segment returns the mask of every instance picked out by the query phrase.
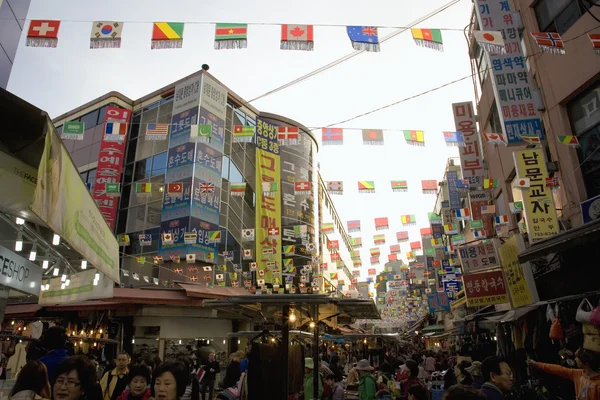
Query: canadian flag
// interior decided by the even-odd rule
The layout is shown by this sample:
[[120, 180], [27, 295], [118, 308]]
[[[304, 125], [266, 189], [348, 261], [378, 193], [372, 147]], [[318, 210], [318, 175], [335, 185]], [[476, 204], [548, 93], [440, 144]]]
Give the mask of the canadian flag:
[[530, 186], [530, 179], [528, 178], [516, 178], [513, 184], [514, 187], [525, 188], [529, 188]]
[[257, 263], [255, 262], [253, 262], [249, 264], [249, 267], [251, 271], [256, 271], [257, 267]]
[[162, 236], [162, 240], [163, 244], [173, 244], [173, 234], [169, 233], [163, 233]]

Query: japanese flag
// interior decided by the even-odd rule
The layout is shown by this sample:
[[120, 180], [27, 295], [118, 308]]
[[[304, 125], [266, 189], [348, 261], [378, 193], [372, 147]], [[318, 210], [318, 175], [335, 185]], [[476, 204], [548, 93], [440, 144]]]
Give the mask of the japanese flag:
[[513, 186], [515, 187], [522, 188], [529, 188], [530, 186], [530, 179], [528, 178], [518, 178], [513, 182]]
[[194, 254], [187, 254], [186, 257], [186, 262], [192, 264], [196, 262], [196, 255]]
[[504, 40], [501, 32], [497, 31], [473, 31], [473, 35], [478, 44], [479, 44], [486, 50], [495, 52], [503, 48], [504, 48]]

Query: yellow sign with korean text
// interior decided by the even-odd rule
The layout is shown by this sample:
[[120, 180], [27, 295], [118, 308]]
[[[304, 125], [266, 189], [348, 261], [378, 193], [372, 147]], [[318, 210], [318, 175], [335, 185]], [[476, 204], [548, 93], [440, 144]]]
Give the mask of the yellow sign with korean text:
[[525, 249], [523, 238], [519, 235], [513, 235], [500, 247], [498, 251], [501, 261], [502, 269], [505, 275], [506, 281], [511, 298], [512, 307], [515, 308], [532, 304], [537, 301], [537, 291], [535, 287], [535, 282], [532, 280], [530, 285], [527, 272], [530, 272], [530, 268], [529, 263], [521, 264], [518, 257], [520, 252]]
[[282, 285], [282, 255], [281, 226], [282, 222], [281, 209], [282, 200], [281, 193], [280, 158], [278, 139], [278, 126], [257, 118], [256, 135], [256, 234], [255, 250], [258, 274], [266, 283]]
[[530, 243], [548, 238], [559, 232], [559, 226], [557, 214], [551, 190], [546, 185], [546, 179], [548, 176], [544, 154], [542, 148], [533, 148], [513, 152], [513, 156], [516, 170], [517, 180], [529, 181], [529, 187], [521, 187], [524, 206], [524, 214]]

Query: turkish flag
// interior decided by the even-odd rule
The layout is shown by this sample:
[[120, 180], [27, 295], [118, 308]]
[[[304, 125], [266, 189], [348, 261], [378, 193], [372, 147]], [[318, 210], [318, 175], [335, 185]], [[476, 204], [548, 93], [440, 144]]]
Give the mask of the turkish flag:
[[177, 182], [175, 183], [169, 183], [167, 189], [167, 193], [171, 194], [174, 193], [183, 193], [183, 185], [181, 182]]
[[60, 24], [60, 21], [52, 20], [32, 20], [30, 23], [28, 32], [27, 37], [57, 38]]

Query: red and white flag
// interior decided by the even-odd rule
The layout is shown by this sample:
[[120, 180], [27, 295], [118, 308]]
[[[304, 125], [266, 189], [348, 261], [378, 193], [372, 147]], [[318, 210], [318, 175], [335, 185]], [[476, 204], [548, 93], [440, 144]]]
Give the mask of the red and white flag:
[[278, 143], [281, 145], [294, 145], [298, 144], [299, 138], [299, 127], [283, 126], [279, 126], [278, 129]]
[[311, 182], [307, 181], [296, 181], [298, 182], [294, 182], [294, 194], [297, 195], [310, 194], [311, 192]]
[[498, 144], [507, 144], [507, 142], [504, 137], [502, 133], [483, 133], [484, 139], [485, 139], [487, 143]]
[[49, 47], [56, 48], [58, 41], [58, 33], [60, 25], [60, 21], [52, 20], [31, 20], [27, 34], [27, 40], [26, 45], [32, 47]]
[[473, 35], [477, 43], [485, 50], [491, 54], [505, 54], [505, 47], [504, 40], [502, 36], [502, 32], [496, 31], [473, 31]]
[[286, 50], [296, 50], [311, 51], [314, 49], [313, 25], [302, 25], [284, 24], [282, 27], [281, 43], [280, 48]]

